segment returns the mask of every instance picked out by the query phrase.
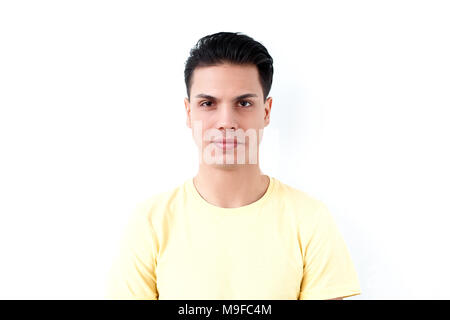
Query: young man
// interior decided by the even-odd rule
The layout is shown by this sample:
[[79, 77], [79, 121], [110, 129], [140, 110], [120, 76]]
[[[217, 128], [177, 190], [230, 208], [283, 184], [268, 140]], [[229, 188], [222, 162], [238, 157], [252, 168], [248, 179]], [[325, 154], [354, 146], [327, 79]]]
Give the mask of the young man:
[[271, 88], [273, 73], [272, 59], [265, 47], [248, 36], [238, 33], [221, 32], [201, 38], [191, 51], [185, 67], [185, 79], [188, 97], [184, 100], [188, 125], [193, 131], [194, 140], [198, 147], [200, 163], [197, 175], [175, 188], [152, 196], [138, 206], [124, 233], [120, 254], [110, 273], [109, 297], [115, 299], [338, 299], [361, 293], [358, 278], [347, 248], [327, 207], [320, 201], [261, 172], [259, 165], [259, 148], [263, 128], [269, 124], [272, 98], [267, 96]]

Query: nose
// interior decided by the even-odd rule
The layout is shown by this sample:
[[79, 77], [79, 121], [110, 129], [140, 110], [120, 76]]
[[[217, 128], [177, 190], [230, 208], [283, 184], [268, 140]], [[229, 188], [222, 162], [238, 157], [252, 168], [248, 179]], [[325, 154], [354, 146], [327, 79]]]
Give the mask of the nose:
[[228, 108], [224, 107], [219, 114], [219, 118], [217, 122], [216, 128], [222, 131], [229, 130], [237, 130], [238, 126], [237, 122], [235, 118], [234, 112], [232, 108]]

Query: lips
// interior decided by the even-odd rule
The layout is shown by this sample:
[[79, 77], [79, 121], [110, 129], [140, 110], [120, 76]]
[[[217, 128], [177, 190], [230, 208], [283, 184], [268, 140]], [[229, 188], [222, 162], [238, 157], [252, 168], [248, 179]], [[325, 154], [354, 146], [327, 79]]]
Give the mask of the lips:
[[[219, 140], [215, 140], [211, 141], [214, 143], [223, 144], [234, 144], [235, 142], [235, 140], [233, 139], [217, 139]], [[237, 144], [241, 144], [243, 142], [236, 141]]]

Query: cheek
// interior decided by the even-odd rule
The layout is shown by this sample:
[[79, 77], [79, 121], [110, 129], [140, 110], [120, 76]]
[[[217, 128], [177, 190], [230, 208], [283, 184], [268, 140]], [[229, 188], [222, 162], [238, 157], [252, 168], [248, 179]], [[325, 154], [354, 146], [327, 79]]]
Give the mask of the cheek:
[[191, 122], [194, 122], [201, 123], [203, 130], [205, 130], [205, 128], [209, 128], [213, 126], [213, 119], [211, 115], [204, 112], [200, 112], [196, 111], [198, 112], [192, 112], [191, 115]]
[[[198, 147], [202, 146], [204, 148], [208, 143], [206, 140], [210, 137], [213, 132], [214, 126], [212, 126], [205, 121], [200, 119], [192, 119], [192, 136], [195, 142]], [[208, 135], [207, 131], [210, 131]]]

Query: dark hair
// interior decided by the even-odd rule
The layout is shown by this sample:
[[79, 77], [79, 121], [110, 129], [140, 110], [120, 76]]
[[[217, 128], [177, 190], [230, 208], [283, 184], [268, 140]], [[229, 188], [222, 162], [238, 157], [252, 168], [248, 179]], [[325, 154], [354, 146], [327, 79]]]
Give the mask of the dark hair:
[[273, 73], [273, 60], [267, 50], [263, 45], [252, 38], [239, 32], [234, 33], [230, 32], [221, 32], [209, 35], [200, 39], [197, 43], [190, 51], [190, 55], [185, 64], [184, 76], [188, 98], [190, 99], [191, 81], [193, 72], [196, 67], [219, 65], [224, 63], [228, 63], [240, 65], [249, 64], [253, 64], [257, 67], [262, 88], [265, 102], [270, 91], [272, 83]]

